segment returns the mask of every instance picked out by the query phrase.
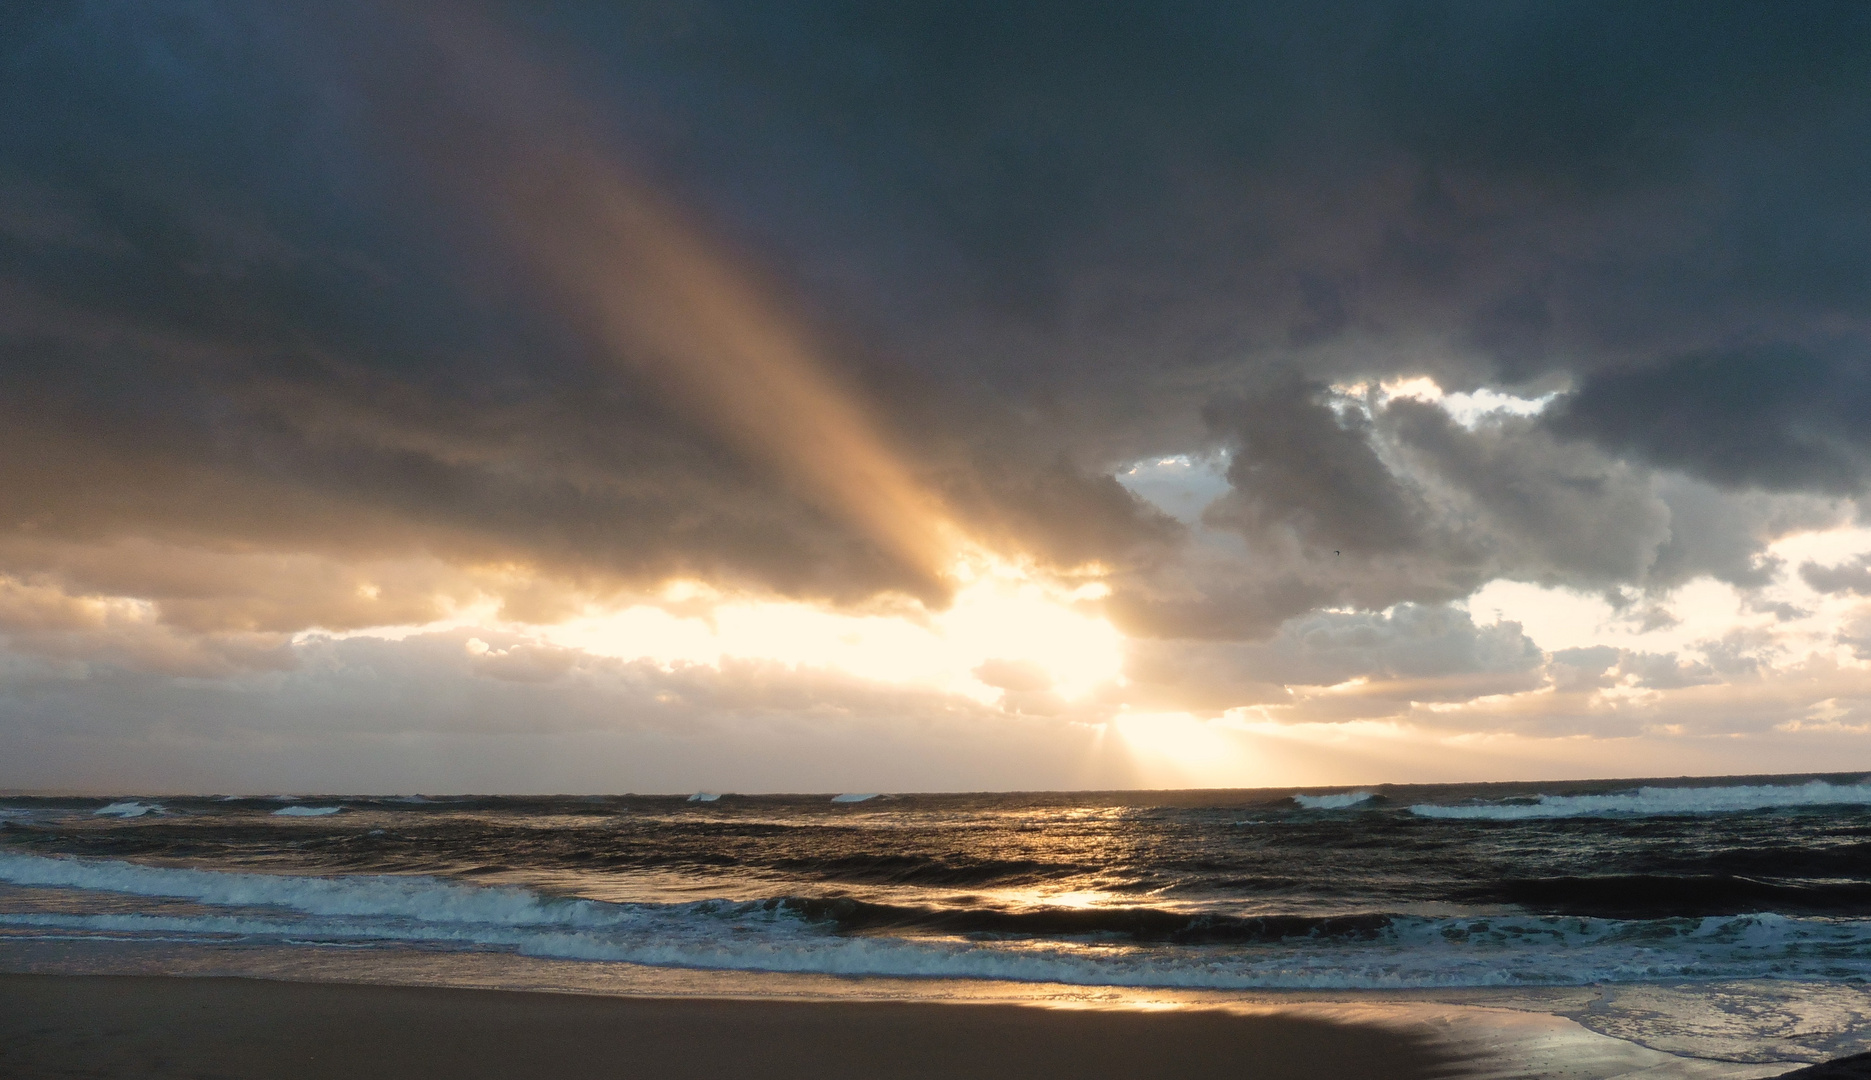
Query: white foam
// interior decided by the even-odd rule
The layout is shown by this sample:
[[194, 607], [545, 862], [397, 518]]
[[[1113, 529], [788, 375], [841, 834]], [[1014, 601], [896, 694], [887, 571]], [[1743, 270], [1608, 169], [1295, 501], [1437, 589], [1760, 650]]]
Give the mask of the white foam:
[[695, 792], [688, 797], [687, 801], [692, 802], [714, 802], [719, 800], [720, 795], [716, 793]]
[[112, 803], [93, 811], [94, 815], [128, 818], [140, 817], [152, 813], [162, 813], [164, 808], [157, 804], [146, 804], [135, 801], [122, 801]]
[[1373, 793], [1365, 791], [1347, 793], [1318, 795], [1294, 794], [1293, 799], [1301, 808], [1330, 810], [1347, 808], [1366, 802], [1373, 798]]
[[1409, 808], [1415, 815], [1438, 818], [1511, 820], [1609, 815], [1686, 815], [1825, 805], [1871, 805], [1871, 783], [1838, 785], [1816, 780], [1803, 785], [1743, 785], [1723, 787], [1644, 787], [1632, 792], [1578, 796], [1540, 795], [1530, 802], [1465, 805], [1415, 804]]
[[315, 807], [292, 805], [271, 812], [273, 816], [306, 817], [317, 817], [335, 814], [342, 810], [342, 806]]
[[858, 803], [867, 801], [879, 797], [874, 793], [845, 793], [833, 797], [831, 801], [835, 803]]
[[149, 866], [119, 861], [60, 858], [0, 852], [0, 879], [15, 884], [75, 888], [147, 896], [189, 899], [212, 904], [241, 906], [272, 905], [318, 915], [354, 915], [405, 918], [447, 923], [477, 922], [516, 925], [612, 925], [632, 918], [628, 907], [594, 901], [548, 898], [522, 888], [464, 885], [426, 876], [361, 875], [317, 877], [228, 872]]

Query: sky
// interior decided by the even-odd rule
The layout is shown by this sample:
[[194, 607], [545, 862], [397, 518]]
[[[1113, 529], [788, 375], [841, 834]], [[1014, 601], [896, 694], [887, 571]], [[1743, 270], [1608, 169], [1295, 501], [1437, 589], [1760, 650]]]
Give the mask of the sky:
[[148, 792], [467, 792], [895, 791], [1271, 786], [1871, 770], [1871, 9], [1860, 3], [1016, 2], [129, 2], [16, 4], [0, 15], [0, 565], [0, 789]]

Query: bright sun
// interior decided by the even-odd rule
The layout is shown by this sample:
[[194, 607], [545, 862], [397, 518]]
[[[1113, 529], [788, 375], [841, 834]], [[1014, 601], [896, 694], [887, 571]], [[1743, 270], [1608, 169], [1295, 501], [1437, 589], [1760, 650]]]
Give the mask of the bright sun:
[[929, 687], [992, 702], [1007, 688], [1053, 693], [1070, 701], [1120, 677], [1123, 637], [1091, 604], [1109, 590], [1095, 579], [1060, 582], [1017, 563], [978, 553], [957, 565], [953, 576], [962, 583], [950, 608], [921, 618], [837, 613], [794, 602], [750, 601], [715, 594], [705, 586], [680, 582], [667, 589], [663, 600], [699, 602], [706, 615], [675, 614], [662, 605], [642, 604], [533, 630], [552, 643], [606, 656], [716, 665], [727, 659], [763, 659], [801, 666], [834, 668], [862, 678]]

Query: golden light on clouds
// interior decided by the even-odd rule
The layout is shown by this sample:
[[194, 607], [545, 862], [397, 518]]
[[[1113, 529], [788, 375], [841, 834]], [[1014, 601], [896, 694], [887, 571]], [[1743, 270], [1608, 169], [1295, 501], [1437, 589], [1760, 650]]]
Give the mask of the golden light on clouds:
[[960, 584], [950, 605], [943, 610], [874, 614], [841, 612], [799, 602], [731, 597], [694, 582], [673, 583], [655, 603], [639, 603], [617, 610], [591, 613], [554, 626], [529, 628], [545, 641], [602, 656], [718, 666], [727, 659], [758, 659], [805, 667], [836, 669], [861, 678], [961, 694], [983, 701], [998, 700], [1004, 692], [1055, 695], [1064, 702], [1079, 699], [1121, 675], [1123, 636], [1089, 604], [1100, 594], [1101, 583], [1055, 582], [1022, 565], [979, 555], [950, 570]]
[[[1685, 717], [1741, 710], [1792, 715], [1780, 730], [1859, 731], [1871, 666], [1838, 641], [1837, 632], [1865, 608], [1862, 597], [1817, 593], [1796, 570], [1807, 562], [1844, 563], [1871, 549], [1871, 530], [1845, 528], [1790, 534], [1770, 548], [1788, 567], [1754, 600], [1787, 602], [1803, 613], [1794, 618], [1762, 610], [1734, 587], [1705, 578], [1690, 582], [1667, 598], [1673, 618], [1647, 628], [1599, 597], [1505, 580], [1490, 584], [1468, 602], [1476, 623], [1519, 622], [1547, 651], [1610, 643], [1625, 651], [1594, 681], [1571, 684], [1562, 665], [1514, 690], [1449, 695], [1443, 679], [1358, 675], [1331, 685], [1290, 684], [1281, 700], [1208, 712], [1181, 710], [1173, 696], [1146, 705], [1123, 675], [1127, 656], [1136, 645], [1102, 616], [1105, 582], [1096, 571], [1071, 577], [974, 549], [946, 567], [954, 601], [944, 608], [908, 600], [876, 608], [841, 609], [684, 580], [621, 603], [594, 601], [571, 618], [549, 624], [505, 618], [492, 598], [459, 607], [451, 618], [423, 626], [359, 631], [364, 636], [397, 637], [440, 630], [471, 631], [553, 653], [560, 672], [585, 656], [655, 664], [671, 672], [692, 664], [723, 672], [745, 662], [780, 665], [801, 676], [826, 671], [965, 707], [1000, 708], [1098, 732], [1096, 738], [1127, 762], [1129, 781], [1149, 786], [1221, 787], [1286, 783], [1364, 783], [1386, 779], [1451, 780], [1589, 763], [1609, 745], [1622, 747], [1635, 774], [1703, 753], [1707, 769], [1725, 769], [1721, 741], [1683, 741]], [[1749, 642], [1752, 668], [1713, 670], [1723, 639]], [[1683, 670], [1681, 685], [1644, 683], [1663, 660]], [[500, 650], [473, 638], [465, 646], [477, 660], [497, 659]], [[1630, 731], [1607, 742], [1605, 725]]]
[[1871, 529], [1849, 526], [1788, 534], [1765, 546], [1765, 556], [1783, 566], [1770, 584], [1747, 590], [1706, 576], [1676, 587], [1661, 602], [1616, 607], [1601, 595], [1498, 578], [1474, 593], [1465, 603], [1478, 622], [1513, 620], [1547, 651], [1608, 646], [1653, 653], [1690, 653], [1727, 638], [1751, 636], [1775, 641], [1783, 651], [1803, 655], [1817, 651], [1855, 665], [1849, 649], [1840, 649], [1839, 632], [1856, 618], [1864, 599], [1848, 591], [1825, 593], [1813, 588], [1799, 573], [1800, 566], [1848, 564], [1857, 556], [1871, 554]]
[[967, 696], [980, 701], [1069, 702], [1121, 677], [1122, 637], [1091, 605], [1106, 589], [1095, 577], [1059, 581], [1012, 554], [988, 551], [966, 531], [907, 463], [860, 396], [839, 378], [810, 330], [759, 279], [664, 200], [594, 150], [580, 133], [565, 129], [520, 134], [532, 152], [512, 155], [476, 196], [487, 202], [572, 315], [596, 329], [614, 362], [631, 369], [675, 409], [792, 493], [867, 541], [905, 573], [902, 589], [916, 598], [906, 609], [875, 615], [827, 609], [807, 602], [739, 596], [700, 580], [674, 580], [647, 602], [593, 610], [549, 626], [516, 625], [511, 629], [551, 644], [622, 659], [718, 666], [728, 659], [758, 659]]
[[906, 588], [932, 600], [947, 592], [946, 574], [966, 541], [939, 499], [914, 474], [859, 395], [831, 367], [824, 344], [783, 302], [780, 292], [676, 205], [628, 170], [601, 136], [604, 124], [575, 105], [576, 97], [491, 25], [451, 18], [426, 22], [430, 36], [455, 62], [455, 94], [474, 105], [473, 120], [440, 137], [423, 130], [438, 177], [479, 209], [538, 275], [551, 303], [598, 340], [609, 361], [633, 372], [660, 401], [799, 498], [861, 536], [904, 573]]
[[546, 272], [587, 306], [618, 360], [643, 372], [694, 418], [759, 464], [772, 468], [795, 493], [859, 532], [930, 584], [940, 580], [963, 539], [938, 500], [918, 482], [849, 391], [837, 384], [807, 332], [743, 272], [657, 200], [596, 160], [573, 161], [552, 175], [553, 199], [519, 198], [518, 232]]

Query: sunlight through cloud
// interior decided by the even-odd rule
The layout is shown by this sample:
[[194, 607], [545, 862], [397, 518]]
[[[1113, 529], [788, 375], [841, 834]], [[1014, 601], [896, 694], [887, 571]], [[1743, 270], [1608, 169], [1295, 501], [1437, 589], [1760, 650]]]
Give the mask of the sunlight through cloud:
[[834, 668], [859, 677], [960, 693], [988, 702], [1000, 697], [1002, 687], [987, 684], [977, 673], [993, 663], [1016, 664], [1039, 675], [1040, 688], [1071, 701], [1118, 677], [1122, 661], [1122, 636], [1089, 605], [1104, 595], [1101, 581], [1058, 582], [1046, 579], [1024, 565], [979, 555], [956, 566], [954, 576], [961, 584], [950, 607], [915, 619], [901, 614], [855, 614], [822, 609], [804, 603], [709, 596], [702, 587], [687, 583], [665, 599], [706, 600], [705, 614], [677, 614], [662, 606], [642, 604], [530, 630], [545, 641], [603, 656], [651, 660], [664, 665], [683, 663], [717, 665], [727, 658], [757, 658], [800, 666]]

